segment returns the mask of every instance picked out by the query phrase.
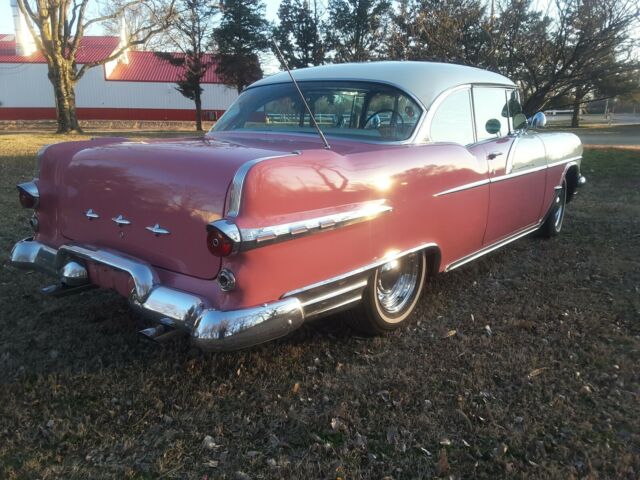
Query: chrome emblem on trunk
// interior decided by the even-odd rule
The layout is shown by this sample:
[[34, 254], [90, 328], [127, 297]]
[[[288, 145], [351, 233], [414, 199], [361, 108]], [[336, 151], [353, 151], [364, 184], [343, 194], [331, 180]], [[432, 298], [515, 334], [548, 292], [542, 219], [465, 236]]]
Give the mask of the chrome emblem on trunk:
[[96, 219], [100, 218], [100, 215], [95, 212], [90, 208], [90, 209], [85, 212], [85, 216], [90, 220]]
[[121, 215], [117, 215], [119, 216], [112, 218], [112, 221], [119, 225], [120, 226], [130, 225], [132, 222]]
[[157, 222], [154, 226], [148, 226], [144, 228], [152, 233], [157, 236], [170, 234], [170, 231], [166, 229], [161, 227]]

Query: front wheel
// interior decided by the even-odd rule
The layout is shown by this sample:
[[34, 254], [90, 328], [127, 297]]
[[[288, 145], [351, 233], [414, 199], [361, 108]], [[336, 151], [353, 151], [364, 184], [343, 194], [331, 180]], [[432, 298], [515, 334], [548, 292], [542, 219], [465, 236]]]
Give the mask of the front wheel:
[[566, 208], [567, 190], [567, 186], [566, 181], [563, 181], [561, 189], [557, 193], [551, 210], [549, 214], [539, 231], [542, 237], [549, 238], [558, 235], [561, 231]]
[[347, 314], [348, 321], [356, 329], [366, 334], [377, 335], [402, 327], [407, 323], [416, 306], [424, 286], [427, 272], [425, 252], [415, 252], [384, 264], [375, 270], [364, 293], [362, 301], [359, 305]]

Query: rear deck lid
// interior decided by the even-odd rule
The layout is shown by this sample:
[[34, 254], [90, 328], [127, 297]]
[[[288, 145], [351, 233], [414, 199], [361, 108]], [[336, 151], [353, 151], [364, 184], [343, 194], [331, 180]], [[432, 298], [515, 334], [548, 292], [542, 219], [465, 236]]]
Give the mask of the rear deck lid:
[[220, 267], [220, 260], [210, 254], [206, 246], [206, 224], [223, 216], [227, 191], [236, 171], [243, 163], [261, 157], [276, 155], [282, 153], [204, 139], [157, 141], [152, 143], [130, 142], [88, 149], [77, 153], [64, 171], [59, 182], [60, 206], [59, 219], [63, 235], [76, 243], [110, 248], [144, 260], [157, 267], [205, 279], [215, 278]]

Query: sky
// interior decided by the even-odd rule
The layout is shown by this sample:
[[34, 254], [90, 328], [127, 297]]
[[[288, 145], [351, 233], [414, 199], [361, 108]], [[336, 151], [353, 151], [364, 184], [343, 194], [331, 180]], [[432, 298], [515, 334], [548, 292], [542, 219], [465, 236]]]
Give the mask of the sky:
[[[0, 0], [0, 34], [10, 34], [14, 33], [13, 18], [10, 4], [10, 0]], [[266, 16], [269, 21], [275, 21], [277, 17], [277, 10], [281, 0], [264, 0], [266, 7]], [[92, 31], [93, 34], [99, 34], [99, 31]]]

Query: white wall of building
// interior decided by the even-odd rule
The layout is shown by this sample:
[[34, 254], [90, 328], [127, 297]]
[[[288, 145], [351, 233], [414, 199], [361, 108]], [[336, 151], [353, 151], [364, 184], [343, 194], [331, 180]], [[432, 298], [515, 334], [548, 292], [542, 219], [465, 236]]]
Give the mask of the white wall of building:
[[[194, 109], [194, 103], [176, 91], [174, 83], [107, 81], [104, 77], [104, 69], [100, 66], [89, 70], [78, 83], [76, 87], [76, 105], [80, 108], [95, 108]], [[28, 108], [47, 107], [55, 107], [52, 87], [48, 79], [46, 64], [20, 64], [0, 63], [0, 107]], [[226, 110], [237, 97], [237, 89], [221, 84], [203, 84], [203, 110]]]

